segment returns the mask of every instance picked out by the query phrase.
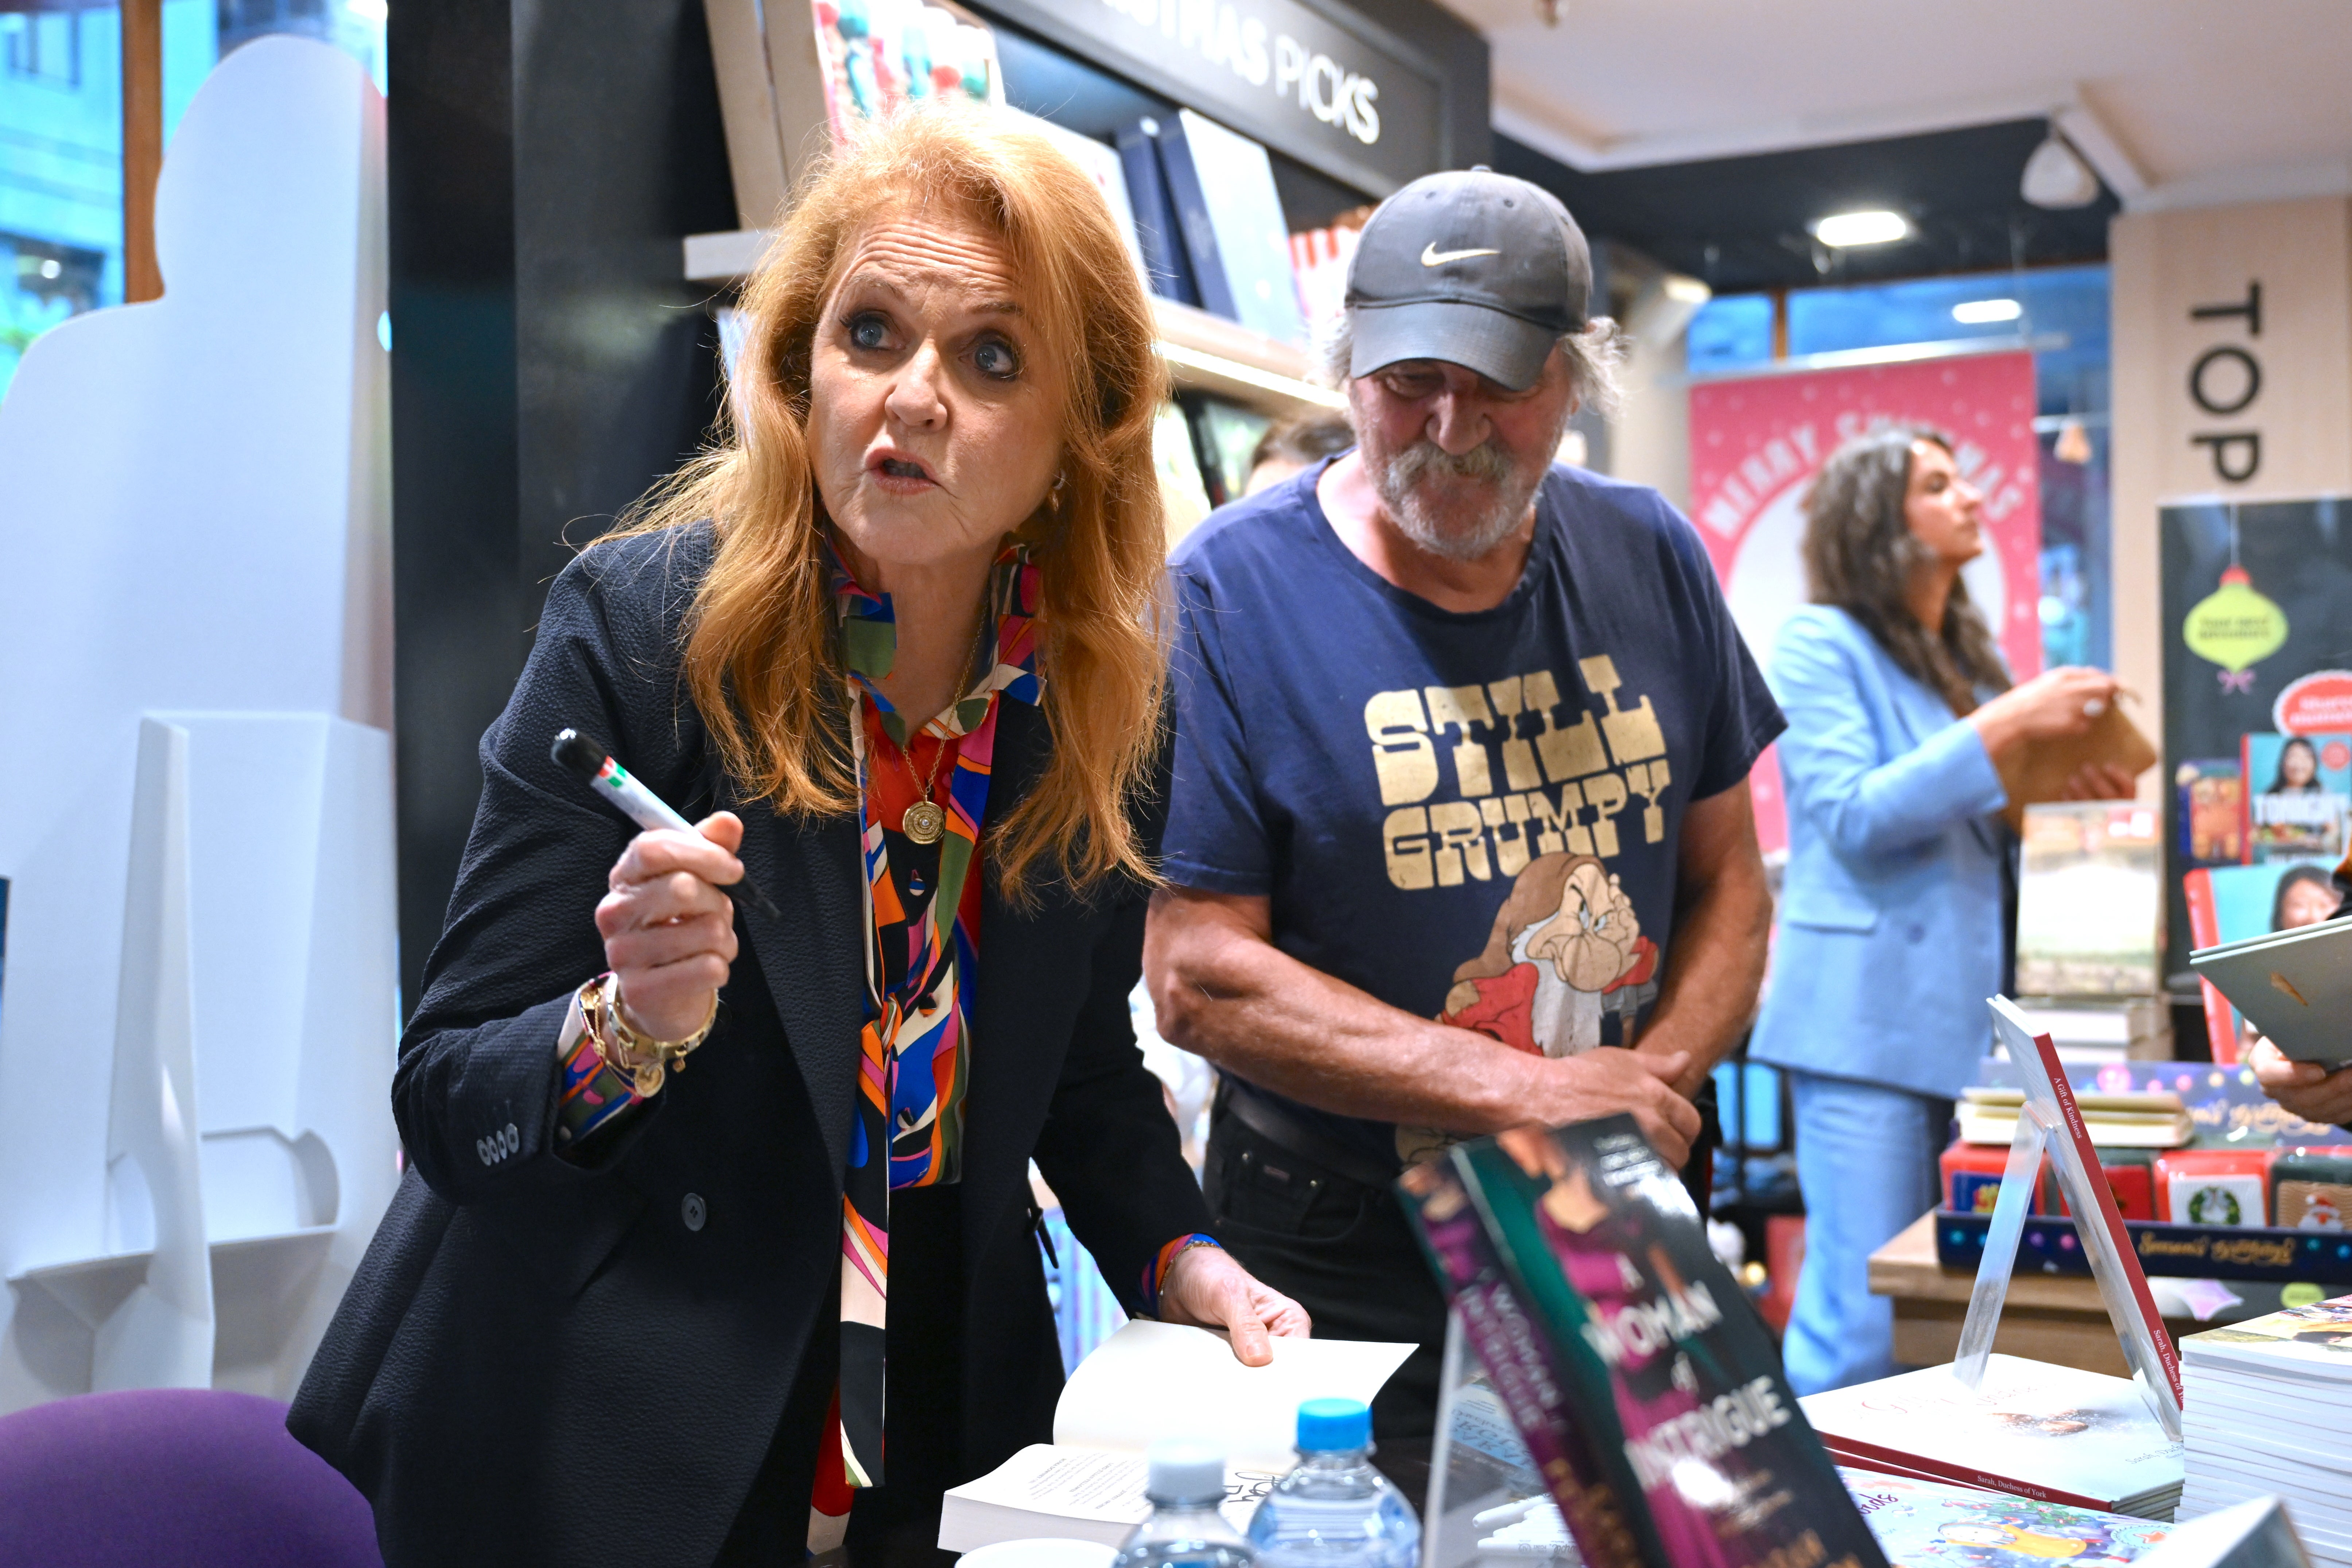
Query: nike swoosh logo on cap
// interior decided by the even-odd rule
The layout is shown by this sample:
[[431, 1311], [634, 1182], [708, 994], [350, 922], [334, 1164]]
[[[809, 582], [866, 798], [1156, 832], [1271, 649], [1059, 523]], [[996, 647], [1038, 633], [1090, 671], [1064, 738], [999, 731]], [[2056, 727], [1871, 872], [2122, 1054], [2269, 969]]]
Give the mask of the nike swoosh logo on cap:
[[1424, 268], [1432, 268], [1459, 260], [1480, 257], [1500, 255], [1499, 249], [1491, 248], [1475, 248], [1440, 252], [1435, 249], [1433, 242], [1429, 242], [1419, 259]]

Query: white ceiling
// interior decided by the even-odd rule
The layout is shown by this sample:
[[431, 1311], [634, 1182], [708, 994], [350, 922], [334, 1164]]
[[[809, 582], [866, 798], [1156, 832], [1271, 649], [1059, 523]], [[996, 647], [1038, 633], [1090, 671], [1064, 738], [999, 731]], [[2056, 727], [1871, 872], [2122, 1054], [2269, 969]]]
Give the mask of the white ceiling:
[[1543, 26], [1534, 0], [1446, 0], [1493, 45], [1495, 128], [1583, 170], [1626, 168], [1913, 133], [2067, 110], [2065, 127], [2128, 205], [2136, 208], [2352, 191], [2352, 0], [1559, 0], [1559, 26]]

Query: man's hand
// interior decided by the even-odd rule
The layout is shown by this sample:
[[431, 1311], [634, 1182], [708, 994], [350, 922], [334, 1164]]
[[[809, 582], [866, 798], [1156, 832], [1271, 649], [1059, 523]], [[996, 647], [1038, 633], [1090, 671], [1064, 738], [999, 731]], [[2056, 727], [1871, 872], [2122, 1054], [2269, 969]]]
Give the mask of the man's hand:
[[1180, 1254], [1170, 1268], [1160, 1299], [1160, 1321], [1227, 1331], [1235, 1358], [1251, 1367], [1267, 1364], [1273, 1358], [1268, 1337], [1310, 1337], [1311, 1321], [1304, 1308], [1259, 1281], [1222, 1248], [1198, 1245]]
[[2284, 1109], [2312, 1122], [2341, 1125], [2352, 1122], [2352, 1066], [2330, 1071], [2319, 1063], [2294, 1061], [2286, 1058], [2268, 1037], [2257, 1037], [2248, 1059], [2263, 1089]]
[[1701, 1118], [1692, 1104], [1672, 1087], [1689, 1066], [1686, 1052], [1662, 1055], [1601, 1047], [1568, 1058], [1546, 1063], [1542, 1095], [1528, 1107], [1528, 1121], [1551, 1127], [1629, 1111], [1660, 1158], [1677, 1170], [1688, 1161], [1692, 1142], [1701, 1131]]

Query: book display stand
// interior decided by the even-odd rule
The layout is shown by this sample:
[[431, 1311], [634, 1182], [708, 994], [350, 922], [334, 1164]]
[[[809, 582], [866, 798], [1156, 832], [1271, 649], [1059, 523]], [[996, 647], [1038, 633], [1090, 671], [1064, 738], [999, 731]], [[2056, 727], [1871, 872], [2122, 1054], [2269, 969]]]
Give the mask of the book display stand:
[[[1475, 1568], [1502, 1550], [1519, 1562], [1576, 1561], [1576, 1550], [1559, 1525], [1544, 1479], [1489, 1380], [1488, 1373], [1465, 1334], [1457, 1310], [1450, 1312], [1441, 1374], [1441, 1395], [1423, 1517], [1423, 1568]], [[1556, 1536], [1557, 1549], [1548, 1556], [1539, 1548]]]
[[2181, 1392], [2179, 1361], [2097, 1159], [2053, 1039], [2032, 1032], [2020, 1010], [2005, 997], [1989, 998], [1995, 1030], [2018, 1070], [2025, 1099], [1994, 1207], [1952, 1371], [1971, 1391], [1981, 1386], [2042, 1161], [2047, 1152], [2071, 1211], [2080, 1243], [2143, 1397], [2166, 1434], [2178, 1441], [2181, 1433]]

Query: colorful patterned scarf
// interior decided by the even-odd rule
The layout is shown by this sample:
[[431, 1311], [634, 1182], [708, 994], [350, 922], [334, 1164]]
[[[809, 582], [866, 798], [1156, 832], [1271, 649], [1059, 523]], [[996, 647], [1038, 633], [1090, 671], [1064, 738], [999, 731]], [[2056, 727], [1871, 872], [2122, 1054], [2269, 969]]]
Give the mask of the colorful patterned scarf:
[[[987, 805], [1000, 697], [1035, 704], [1043, 691], [1036, 670], [1041, 574], [1017, 544], [998, 557], [989, 589], [996, 639], [987, 672], [970, 692], [920, 731], [949, 750], [939, 870], [929, 900], [913, 917], [893, 876], [873, 752], [877, 731], [911, 764], [907, 722], [877, 688], [895, 660], [896, 627], [890, 599], [860, 587], [835, 554], [833, 577], [856, 721], [852, 727], [863, 817], [866, 995], [856, 1108], [845, 1179], [838, 1416], [821, 1452], [811, 1550], [834, 1545], [845, 1521], [847, 1489], [879, 1485], [883, 1479], [884, 1356], [888, 1263], [888, 1199], [891, 1190], [959, 1181], [971, 1043], [968, 1006], [978, 967], [981, 826]], [[830, 1451], [837, 1440], [842, 1468], [833, 1469]]]

